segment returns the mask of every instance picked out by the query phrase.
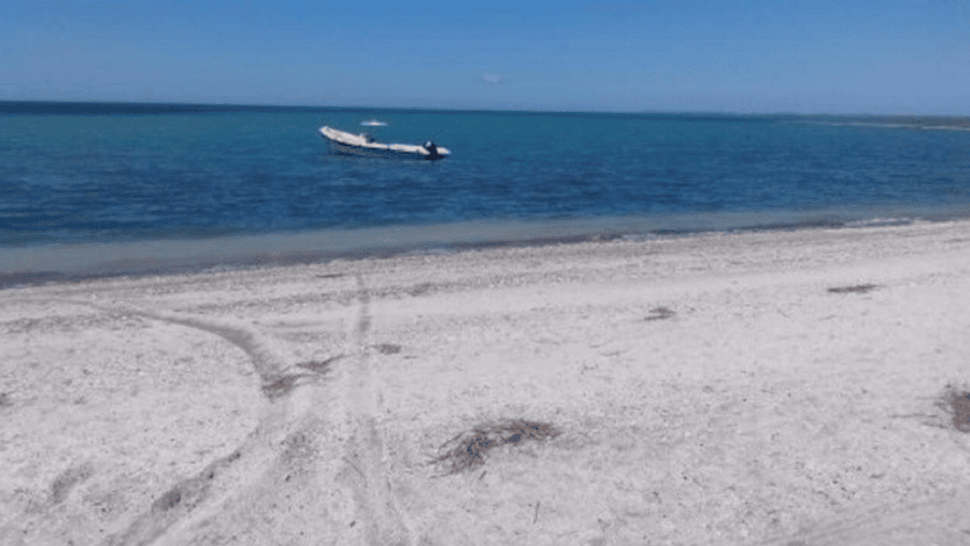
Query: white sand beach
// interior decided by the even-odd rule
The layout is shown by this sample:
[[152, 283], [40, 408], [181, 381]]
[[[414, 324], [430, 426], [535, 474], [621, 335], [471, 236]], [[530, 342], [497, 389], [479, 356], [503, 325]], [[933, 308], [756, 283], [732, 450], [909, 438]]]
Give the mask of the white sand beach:
[[623, 545], [773, 545], [782, 546], [970, 544], [970, 436], [950, 403], [970, 387], [970, 221], [895, 226], [706, 235], [340, 261], [316, 265], [56, 284], [0, 290], [0, 544], [56, 544]]

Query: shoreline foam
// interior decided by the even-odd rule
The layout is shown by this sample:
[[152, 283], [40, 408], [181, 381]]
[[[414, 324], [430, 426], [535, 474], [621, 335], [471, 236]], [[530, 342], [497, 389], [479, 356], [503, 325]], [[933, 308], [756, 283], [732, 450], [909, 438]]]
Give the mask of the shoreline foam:
[[419, 253], [452, 253], [472, 249], [504, 247], [515, 248], [616, 240], [640, 241], [660, 238], [705, 236], [714, 233], [769, 232], [814, 229], [853, 229], [877, 226], [905, 225], [924, 222], [948, 222], [968, 218], [968, 213], [961, 210], [910, 211], [894, 210], [866, 216], [833, 210], [825, 213], [730, 213], [651, 218], [641, 216], [537, 221], [484, 221], [434, 225], [396, 226], [342, 230], [303, 231], [188, 239], [167, 239], [71, 244], [54, 244], [0, 247], [0, 289], [51, 282], [70, 282], [103, 278], [174, 274], [324, 263], [334, 260], [398, 256]]

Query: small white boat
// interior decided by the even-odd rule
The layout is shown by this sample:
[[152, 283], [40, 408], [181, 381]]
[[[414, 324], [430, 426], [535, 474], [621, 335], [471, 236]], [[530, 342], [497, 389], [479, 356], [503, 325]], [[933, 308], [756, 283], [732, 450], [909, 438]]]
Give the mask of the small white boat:
[[388, 126], [386, 122], [379, 121], [375, 119], [363, 121], [359, 124], [362, 126], [370, 126], [381, 127]]
[[421, 145], [395, 144], [389, 144], [378, 142], [372, 137], [366, 133], [354, 134], [324, 126], [319, 129], [321, 136], [328, 141], [331, 153], [346, 155], [351, 155], [375, 157], [391, 157], [433, 160], [442, 159], [451, 154], [447, 148], [437, 146], [430, 140]]

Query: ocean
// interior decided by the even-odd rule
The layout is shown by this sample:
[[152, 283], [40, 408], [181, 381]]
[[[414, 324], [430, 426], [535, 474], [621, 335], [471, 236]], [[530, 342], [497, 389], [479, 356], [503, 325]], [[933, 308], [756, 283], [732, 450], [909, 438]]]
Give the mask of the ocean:
[[[0, 287], [41, 280], [210, 270], [415, 252], [448, 252], [479, 246], [536, 244], [596, 239], [661, 237], [715, 231], [843, 227], [970, 217], [970, 121], [966, 118], [860, 117], [772, 115], [562, 113], [129, 104], [0, 102]], [[367, 132], [384, 142], [421, 143], [430, 138], [453, 153], [438, 162], [333, 156], [316, 129], [325, 125], [352, 132]], [[359, 123], [373, 118], [387, 123], [386, 127], [363, 127]]]

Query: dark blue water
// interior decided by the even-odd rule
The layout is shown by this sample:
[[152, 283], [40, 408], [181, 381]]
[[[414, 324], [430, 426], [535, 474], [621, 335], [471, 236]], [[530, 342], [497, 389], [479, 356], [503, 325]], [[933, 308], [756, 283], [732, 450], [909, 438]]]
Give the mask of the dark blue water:
[[[308, 256], [368, 249], [569, 237], [722, 229], [832, 225], [970, 215], [970, 130], [916, 130], [913, 125], [891, 128], [894, 118], [871, 118], [864, 124], [817, 118], [689, 115], [581, 114], [212, 107], [199, 106], [0, 103], [0, 273], [67, 270], [83, 255], [109, 250], [115, 265], [100, 265], [100, 271], [130, 267], [131, 256], [164, 256], [169, 242], [208, 256], [204, 266], [219, 265], [215, 246], [237, 245], [230, 261], [246, 261], [243, 256], [285, 251]], [[399, 161], [332, 156], [315, 130], [324, 124], [353, 132], [366, 131], [383, 141], [419, 143], [430, 137], [453, 153], [439, 162]], [[361, 128], [360, 121], [375, 117], [389, 126]], [[966, 120], [943, 120], [952, 129]]]

